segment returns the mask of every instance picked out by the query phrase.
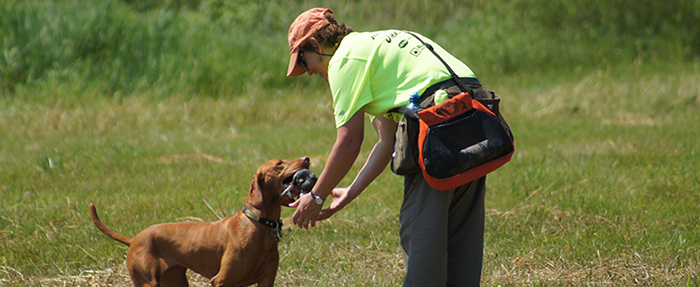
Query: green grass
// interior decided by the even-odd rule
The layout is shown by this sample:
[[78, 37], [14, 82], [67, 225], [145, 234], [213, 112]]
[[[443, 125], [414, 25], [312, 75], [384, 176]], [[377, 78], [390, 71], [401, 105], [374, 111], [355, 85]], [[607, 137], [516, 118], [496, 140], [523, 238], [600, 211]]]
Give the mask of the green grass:
[[515, 105], [520, 107], [511, 126], [516, 132], [518, 153], [513, 161], [490, 178], [492, 193], [486, 198], [488, 207], [486, 260], [487, 270], [491, 269], [492, 282], [543, 285], [581, 284], [586, 283], [622, 285], [642, 283], [653, 285], [697, 285], [698, 270], [693, 267], [700, 255], [697, 226], [700, 221], [698, 215], [699, 183], [697, 143], [699, 136], [697, 126], [699, 99], [697, 65], [673, 65], [673, 73], [662, 66], [633, 64], [606, 71], [596, 71], [570, 82], [558, 81], [556, 86], [540, 90], [523, 89], [516, 93]]
[[[296, 14], [312, 6], [328, 6], [357, 30], [400, 28], [415, 30], [431, 37], [471, 65], [483, 83], [503, 97], [502, 109], [516, 136], [516, 153], [511, 162], [488, 177], [483, 286], [544, 286], [593, 285], [700, 286], [700, 190], [698, 143], [700, 136], [700, 75], [697, 1], [664, 2], [615, 0], [594, 5], [584, 1], [504, 1], [444, 1], [445, 10], [436, 11], [426, 1], [350, 1], [341, 3], [318, 1], [207, 1], [25, 1], [0, 0], [1, 69], [0, 100], [0, 285], [25, 286], [128, 285], [123, 266], [127, 248], [98, 232], [89, 220], [88, 205], [94, 201], [105, 224], [125, 235], [133, 235], [151, 224], [174, 221], [215, 220], [241, 207], [256, 168], [271, 158], [312, 157], [312, 170], [320, 173], [334, 138], [332, 111], [326, 84], [316, 77], [284, 78], [287, 63], [286, 30]], [[404, 276], [398, 236], [398, 212], [402, 197], [402, 179], [386, 171], [364, 194], [343, 211], [310, 232], [285, 226], [277, 286], [400, 286]], [[368, 126], [363, 150], [351, 176], [356, 173], [376, 137]], [[284, 208], [283, 218], [294, 212]]]
[[[631, 64], [608, 71], [592, 71], [577, 79], [550, 77], [557, 84], [534, 88], [519, 82], [529, 82], [528, 76], [504, 79], [493, 87], [506, 99], [503, 108], [516, 134], [517, 154], [509, 164], [488, 177], [485, 264], [483, 276], [484, 285], [644, 284], [681, 286], [698, 284], [700, 256], [698, 152], [698, 64], [666, 66]], [[272, 104], [276, 109], [257, 109], [257, 120], [243, 119], [236, 114], [251, 115], [249, 100], [193, 99], [172, 98], [153, 101], [141, 97], [64, 106], [59, 100], [44, 106], [14, 100], [3, 105], [3, 137], [0, 145], [2, 208], [0, 221], [2, 281], [6, 283], [32, 286], [35, 279], [80, 274], [86, 270], [118, 269], [123, 263], [126, 248], [102, 235], [90, 224], [87, 205], [94, 201], [107, 225], [129, 236], [154, 223], [197, 219], [214, 220], [241, 207], [255, 168], [273, 157], [291, 158], [306, 155], [313, 157], [313, 170], [320, 171], [334, 134], [328, 96], [314, 94], [300, 97], [318, 97], [318, 108], [299, 111], [294, 105]], [[386, 172], [357, 200], [331, 220], [310, 231], [289, 228], [280, 246], [282, 257], [278, 279], [279, 286], [327, 286], [331, 281], [343, 286], [399, 286], [403, 278], [397, 219], [401, 196], [401, 179]], [[278, 103], [294, 102], [293, 97], [269, 96]], [[366, 157], [373, 135], [370, 129], [362, 157]], [[290, 216], [292, 211], [285, 209], [283, 216]]]

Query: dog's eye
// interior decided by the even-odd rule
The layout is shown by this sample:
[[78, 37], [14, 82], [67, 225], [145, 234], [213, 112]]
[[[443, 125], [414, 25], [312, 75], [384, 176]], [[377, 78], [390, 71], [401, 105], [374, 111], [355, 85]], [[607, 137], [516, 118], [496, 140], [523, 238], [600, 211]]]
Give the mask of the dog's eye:
[[283, 166], [284, 164], [285, 163], [281, 161], [277, 163], [276, 166], [279, 167]]

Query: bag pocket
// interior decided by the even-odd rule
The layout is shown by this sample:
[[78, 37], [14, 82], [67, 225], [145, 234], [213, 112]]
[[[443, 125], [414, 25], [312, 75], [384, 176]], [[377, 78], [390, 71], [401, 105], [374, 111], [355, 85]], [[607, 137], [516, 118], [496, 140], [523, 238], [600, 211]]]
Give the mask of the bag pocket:
[[513, 151], [514, 147], [511, 138], [497, 117], [486, 112], [475, 109], [471, 110], [461, 115], [436, 125], [430, 127], [425, 135], [425, 139], [422, 148], [422, 154], [425, 171], [430, 176], [441, 179], [448, 178], [489, 162]]
[[394, 148], [392, 156], [391, 168], [394, 173], [398, 175], [407, 175], [421, 171], [417, 161], [418, 157], [417, 140], [419, 131], [419, 123], [414, 119], [403, 116], [398, 123], [394, 138]]

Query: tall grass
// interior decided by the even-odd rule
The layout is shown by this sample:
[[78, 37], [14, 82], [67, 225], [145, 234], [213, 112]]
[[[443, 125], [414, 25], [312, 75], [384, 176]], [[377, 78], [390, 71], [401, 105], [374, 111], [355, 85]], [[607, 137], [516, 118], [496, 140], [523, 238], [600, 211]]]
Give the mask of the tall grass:
[[[102, 93], [113, 94], [149, 93], [159, 97], [176, 93], [191, 95], [230, 96], [245, 92], [250, 85], [265, 87], [281, 87], [285, 80], [281, 82], [266, 80], [266, 74], [283, 72], [283, 67], [269, 57], [284, 50], [285, 37], [279, 33], [280, 29], [246, 29], [254, 24], [238, 25], [239, 21], [223, 19], [225, 15], [214, 16], [212, 12], [176, 11], [161, 9], [139, 12], [118, 1], [93, 1], [86, 7], [85, 1], [29, 1], [3, 5], [3, 26], [5, 37], [3, 69], [5, 91], [11, 92], [24, 85], [31, 86], [54, 82], [67, 83], [79, 90], [98, 87]], [[288, 24], [276, 23], [280, 27]], [[272, 57], [278, 61], [282, 57]]]
[[262, 87], [280, 89], [297, 82], [283, 76], [288, 56], [286, 40], [287, 28], [297, 14], [312, 6], [326, 6], [334, 9], [339, 20], [347, 23], [359, 31], [390, 28], [409, 29], [423, 33], [450, 47], [452, 52], [467, 62], [485, 79], [520, 72], [563, 70], [613, 64], [634, 59], [676, 61], [696, 58], [700, 53], [700, 4], [692, 0], [675, 1], [673, 6], [663, 1], [642, 1], [620, 0], [601, 2], [579, 1], [444, 1], [439, 4], [423, 1], [353, 1], [343, 2], [305, 1], [289, 3], [285, 1], [120, 1], [116, 0], [100, 1], [18, 1], [4, 0], [0, 8], [1, 20], [0, 31], [3, 41], [0, 69], [3, 79], [0, 88], [6, 96], [36, 86], [54, 87], [59, 82], [84, 93], [92, 93], [95, 87], [102, 94], [149, 94], [160, 97], [176, 94], [192, 96], [233, 97]]

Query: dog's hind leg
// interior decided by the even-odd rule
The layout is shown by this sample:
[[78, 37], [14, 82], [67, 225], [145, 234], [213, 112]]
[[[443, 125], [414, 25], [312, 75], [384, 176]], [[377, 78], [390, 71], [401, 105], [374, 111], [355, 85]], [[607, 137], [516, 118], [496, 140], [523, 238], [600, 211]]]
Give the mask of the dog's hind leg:
[[160, 286], [158, 280], [158, 274], [144, 274], [137, 272], [133, 270], [129, 270], [130, 276], [132, 280], [135, 287], [156, 287]]
[[160, 277], [160, 287], [189, 287], [188, 282], [186, 274], [187, 268], [180, 266], [173, 266], [164, 271]]
[[[133, 248], [128, 251], [126, 265], [135, 287], [158, 287], [161, 273], [161, 268], [158, 264], [158, 260], [154, 258], [147, 253], [134, 252]], [[137, 255], [141, 256], [134, 256]]]

